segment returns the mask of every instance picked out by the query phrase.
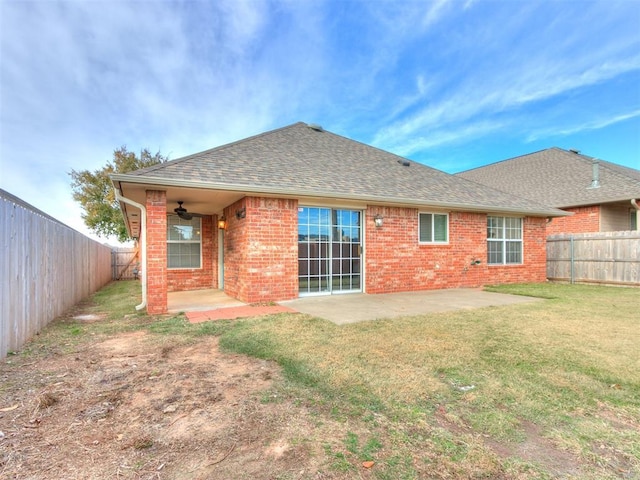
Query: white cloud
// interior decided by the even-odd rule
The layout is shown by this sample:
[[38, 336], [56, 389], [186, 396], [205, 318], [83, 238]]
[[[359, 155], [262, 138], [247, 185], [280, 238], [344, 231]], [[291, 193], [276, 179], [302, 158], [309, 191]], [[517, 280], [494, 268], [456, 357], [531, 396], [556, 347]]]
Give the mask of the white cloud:
[[[275, 19], [267, 1], [228, 1], [220, 2], [28, 2], [2, 3], [2, 92], [0, 114], [2, 141], [0, 153], [1, 186], [57, 218], [66, 216], [71, 195], [67, 171], [100, 168], [111, 158], [112, 150], [124, 144], [134, 151], [146, 147], [174, 158], [235, 140], [276, 126], [300, 107], [302, 98], [310, 99], [317, 88], [312, 79], [322, 71], [322, 16], [317, 6], [294, 3], [278, 5], [282, 16]], [[331, 88], [325, 84], [323, 95]], [[75, 210], [71, 218], [79, 218]]]
[[497, 131], [504, 127], [503, 123], [496, 121], [480, 121], [480, 122], [469, 124], [453, 129], [436, 129], [418, 132], [407, 142], [402, 143], [393, 152], [402, 156], [410, 156], [414, 153], [431, 149], [445, 145], [465, 143], [483, 136]]
[[526, 138], [529, 143], [547, 137], [560, 137], [567, 136], [582, 132], [602, 129], [615, 124], [636, 118], [640, 118], [640, 109], [629, 112], [608, 117], [600, 117], [594, 120], [575, 124], [571, 126], [562, 128], [558, 127], [542, 129], [533, 132]]
[[[146, 147], [175, 158], [299, 120], [321, 123], [327, 128], [402, 154], [418, 154], [509, 130], [531, 139], [601, 128], [636, 119], [640, 101], [630, 91], [606, 97], [611, 100], [604, 109], [597, 92], [614, 91], [620, 78], [636, 79], [640, 68], [640, 39], [627, 2], [511, 2], [443, 1], [308, 2], [293, 0], [222, 0], [214, 2], [0, 2], [1, 93], [0, 98], [0, 186], [56, 217], [71, 212], [68, 170], [97, 169], [110, 159], [113, 149], [125, 144], [133, 151]], [[577, 96], [587, 91], [578, 107], [582, 107], [578, 124], [566, 120], [572, 116], [561, 100]], [[521, 122], [535, 118], [524, 129]]]
[[[454, 35], [448, 47], [448, 69], [428, 73], [431, 79], [429, 96], [416, 95], [402, 98], [391, 116], [394, 121], [380, 128], [373, 137], [373, 144], [397, 152], [416, 152], [420, 144], [426, 151], [433, 143], [416, 141], [425, 131], [442, 133], [442, 140], [437, 144], [462, 137], [468, 125], [498, 118], [505, 128], [511, 128], [522, 110], [540, 109], [544, 102], [582, 90], [596, 87], [626, 75], [640, 72], [639, 39], [637, 35], [605, 42], [594, 41], [582, 31], [566, 31], [561, 22], [547, 24], [539, 30], [535, 28], [529, 16], [539, 13], [530, 7], [521, 11], [518, 17], [498, 28], [496, 24], [506, 20], [500, 11], [495, 19], [482, 26], [477, 38]], [[585, 37], [590, 40], [589, 48], [579, 48]], [[462, 25], [460, 31], [476, 33], [471, 27]], [[460, 56], [470, 48], [470, 58]], [[513, 116], [512, 122], [504, 120], [507, 115]], [[550, 48], [543, 48], [542, 41], [550, 44]], [[599, 107], [593, 104], [594, 113]], [[526, 30], [521, 28], [531, 22]], [[420, 75], [427, 75], [426, 68]], [[631, 102], [639, 103], [637, 98]]]

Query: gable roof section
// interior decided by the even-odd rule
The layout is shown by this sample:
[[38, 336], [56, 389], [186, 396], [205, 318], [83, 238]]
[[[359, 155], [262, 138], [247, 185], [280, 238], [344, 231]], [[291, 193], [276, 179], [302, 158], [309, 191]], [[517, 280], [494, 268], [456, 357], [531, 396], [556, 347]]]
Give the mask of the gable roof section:
[[548, 149], [502, 161], [456, 174], [459, 178], [464, 178], [513, 194], [517, 194], [535, 201], [544, 201], [557, 208], [590, 205], [640, 198], [640, 171], [598, 159], [600, 188], [591, 188], [593, 177], [593, 164], [594, 158], [555, 147]]
[[558, 216], [564, 213], [540, 203], [535, 203], [405, 159], [393, 154], [300, 122], [295, 124], [202, 152], [126, 174], [112, 175], [113, 182], [243, 191], [250, 194], [284, 195], [359, 200], [371, 203], [424, 206], [494, 212], [510, 212], [541, 216]]

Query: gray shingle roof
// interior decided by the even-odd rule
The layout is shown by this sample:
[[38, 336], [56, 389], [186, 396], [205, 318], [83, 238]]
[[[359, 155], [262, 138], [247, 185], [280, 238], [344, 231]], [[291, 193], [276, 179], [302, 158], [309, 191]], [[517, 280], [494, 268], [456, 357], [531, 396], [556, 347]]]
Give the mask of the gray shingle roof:
[[555, 147], [495, 163], [482, 167], [458, 173], [457, 177], [471, 180], [510, 193], [520, 195], [535, 201], [544, 201], [557, 208], [599, 204], [635, 198], [640, 198], [640, 171], [605, 161], [598, 160], [600, 188], [590, 188], [593, 177], [593, 158]]
[[114, 176], [114, 180], [122, 182], [156, 182], [161, 185], [171, 184], [214, 189], [246, 188], [253, 192], [293, 194], [309, 196], [360, 199], [370, 202], [391, 203], [409, 203], [462, 209], [471, 206], [489, 211], [516, 211], [533, 215], [556, 215], [560, 212], [545, 205], [532, 202], [426, 166], [359, 142], [299, 122], [295, 124], [202, 152], [127, 174]]

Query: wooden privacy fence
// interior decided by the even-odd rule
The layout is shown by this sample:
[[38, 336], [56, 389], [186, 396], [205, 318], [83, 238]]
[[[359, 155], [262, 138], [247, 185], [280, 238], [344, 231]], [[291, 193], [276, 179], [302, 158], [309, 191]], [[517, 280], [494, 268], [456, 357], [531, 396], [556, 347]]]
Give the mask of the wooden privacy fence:
[[109, 282], [111, 278], [111, 249], [92, 240], [4, 191], [0, 189], [0, 271], [2, 275], [0, 279], [0, 359], [5, 357], [8, 352], [20, 349], [24, 343], [56, 317]]
[[125, 280], [138, 279], [140, 272], [139, 248], [117, 247], [111, 249], [112, 264], [112, 280]]
[[548, 280], [567, 281], [574, 283], [594, 283], [620, 285], [640, 286], [640, 231], [609, 232], [565, 235], [555, 235], [547, 237], [547, 276]]

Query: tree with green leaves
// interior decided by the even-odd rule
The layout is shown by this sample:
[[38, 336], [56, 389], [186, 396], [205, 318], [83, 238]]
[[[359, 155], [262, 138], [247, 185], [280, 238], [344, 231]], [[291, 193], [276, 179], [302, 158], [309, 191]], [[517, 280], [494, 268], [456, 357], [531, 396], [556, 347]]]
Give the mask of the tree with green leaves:
[[102, 168], [94, 171], [84, 170], [80, 171], [72, 170], [69, 174], [72, 180], [71, 185], [73, 192], [73, 197], [81, 206], [83, 210], [82, 218], [89, 229], [100, 236], [114, 236], [123, 242], [130, 239], [125, 226], [124, 219], [117, 201], [112, 183], [109, 177], [110, 174], [119, 173], [126, 173], [165, 162], [169, 160], [158, 152], [154, 156], [146, 149], [142, 150], [139, 156], [127, 150], [126, 146], [123, 146], [113, 152], [113, 160], [109, 162]]

